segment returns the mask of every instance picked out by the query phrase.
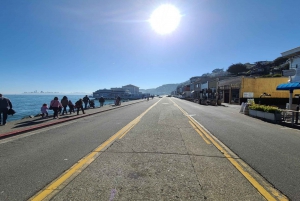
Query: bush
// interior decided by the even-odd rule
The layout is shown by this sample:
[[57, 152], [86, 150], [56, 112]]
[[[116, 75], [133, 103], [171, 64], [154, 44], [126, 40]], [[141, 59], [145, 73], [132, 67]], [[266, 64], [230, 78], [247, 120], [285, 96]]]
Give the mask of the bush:
[[254, 110], [267, 112], [272, 113], [279, 113], [281, 111], [278, 107], [274, 106], [268, 106], [256, 104], [253, 104], [249, 106], [249, 109]]

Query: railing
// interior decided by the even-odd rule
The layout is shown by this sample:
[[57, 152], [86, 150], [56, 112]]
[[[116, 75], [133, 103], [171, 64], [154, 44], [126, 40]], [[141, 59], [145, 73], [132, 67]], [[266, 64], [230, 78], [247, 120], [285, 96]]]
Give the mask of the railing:
[[[299, 115], [300, 111], [293, 110], [283, 109], [285, 110], [281, 110], [282, 117], [283, 121], [288, 122], [290, 121], [288, 120], [290, 120], [292, 127], [295, 123], [298, 123], [297, 115]], [[296, 119], [296, 122], [295, 121]]]

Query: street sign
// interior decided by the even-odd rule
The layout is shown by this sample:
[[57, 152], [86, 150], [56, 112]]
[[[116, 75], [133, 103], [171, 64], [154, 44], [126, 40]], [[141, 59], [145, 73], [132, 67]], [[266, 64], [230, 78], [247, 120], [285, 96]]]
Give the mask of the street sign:
[[288, 70], [282, 70], [283, 76], [294, 76], [296, 74], [296, 70], [294, 69], [290, 69]]
[[253, 92], [243, 92], [243, 98], [253, 98], [254, 96], [253, 97]]

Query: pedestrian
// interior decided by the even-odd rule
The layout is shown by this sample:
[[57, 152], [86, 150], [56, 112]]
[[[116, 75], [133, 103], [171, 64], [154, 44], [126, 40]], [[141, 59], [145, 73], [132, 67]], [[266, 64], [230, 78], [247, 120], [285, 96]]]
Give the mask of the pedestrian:
[[87, 109], [87, 105], [88, 105], [90, 99], [89, 99], [87, 95], [81, 100], [83, 100], [85, 107], [83, 108]]
[[103, 107], [103, 105], [105, 101], [105, 100], [102, 95], [99, 99], [100, 107]]
[[44, 118], [48, 117], [48, 111], [47, 113], [48, 107], [46, 103], [44, 103], [41, 108], [42, 118]]
[[79, 112], [81, 108], [83, 114], [85, 114], [83, 106], [83, 101], [84, 100], [80, 99], [75, 103], [75, 107], [77, 108], [77, 115], [79, 115]]
[[121, 97], [119, 96], [117, 96], [115, 103], [116, 106], [121, 105]]
[[65, 112], [67, 115], [67, 107], [69, 102], [67, 97], [65, 96], [61, 99], [61, 103], [63, 107], [62, 115], [64, 115]]
[[58, 113], [60, 108], [62, 108], [62, 106], [58, 99], [58, 97], [53, 97], [55, 98], [51, 101], [50, 106], [53, 110], [53, 112], [54, 110], [53, 119], [57, 119], [56, 118], [58, 119]]
[[70, 99], [68, 103], [70, 115], [73, 111], [75, 113], [74, 107], [75, 107], [71, 100]]
[[95, 104], [94, 100], [90, 100], [89, 102], [89, 106], [92, 108], [95, 108]]
[[3, 126], [6, 125], [7, 115], [8, 117], [7, 111], [8, 113], [8, 108], [12, 109], [12, 105], [11, 101], [7, 98], [2, 96], [2, 94], [0, 94], [0, 125], [1, 123], [1, 115], [3, 119], [2, 120], [2, 124]]

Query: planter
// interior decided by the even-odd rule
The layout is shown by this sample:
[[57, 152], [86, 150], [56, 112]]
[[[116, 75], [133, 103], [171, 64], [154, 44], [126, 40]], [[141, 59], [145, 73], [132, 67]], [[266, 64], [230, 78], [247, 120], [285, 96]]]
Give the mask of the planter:
[[261, 111], [257, 111], [256, 115], [257, 115], [258, 118], [260, 118], [264, 119], [265, 117], [265, 112]]
[[256, 117], [257, 117], [257, 110], [255, 110], [249, 109], [249, 116]]
[[265, 112], [265, 119], [268, 120], [276, 122], [276, 121], [280, 121], [281, 119], [281, 113], [271, 113]]
[[280, 121], [281, 119], [281, 113], [271, 113], [255, 110], [249, 109], [249, 116], [250, 116], [263, 119], [270, 121], [277, 122], [275, 121]]

